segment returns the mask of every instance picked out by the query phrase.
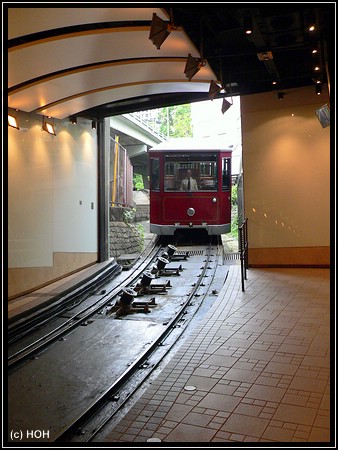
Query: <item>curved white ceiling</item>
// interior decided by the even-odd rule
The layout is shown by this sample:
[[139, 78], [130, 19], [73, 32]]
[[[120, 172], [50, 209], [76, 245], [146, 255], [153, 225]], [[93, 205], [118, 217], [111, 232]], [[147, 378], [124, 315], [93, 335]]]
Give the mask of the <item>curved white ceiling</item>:
[[[189, 82], [184, 73], [185, 62], [189, 52], [195, 57], [201, 56], [182, 29], [174, 29], [158, 50], [149, 38], [150, 26], [153, 13], [165, 20], [170, 21], [160, 8], [14, 8], [8, 8], [8, 25], [10, 44], [8, 59], [8, 106], [27, 112], [33, 112], [61, 119], [88, 109], [114, 101], [146, 95], [152, 95], [175, 92], [208, 92], [210, 81], [217, 78], [207, 62]], [[100, 24], [98, 28], [93, 29], [93, 24]]]

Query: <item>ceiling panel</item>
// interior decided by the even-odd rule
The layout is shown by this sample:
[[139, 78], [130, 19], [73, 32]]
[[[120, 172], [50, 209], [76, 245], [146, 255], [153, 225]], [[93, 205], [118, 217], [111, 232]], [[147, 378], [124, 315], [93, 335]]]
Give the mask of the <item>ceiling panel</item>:
[[[128, 108], [139, 110], [167, 104], [180, 98], [202, 98], [208, 91], [208, 82], [217, 80], [223, 84], [223, 96], [241, 95], [315, 85], [315, 76], [323, 83], [328, 83], [334, 43], [332, 38], [335, 27], [335, 5], [323, 3], [319, 5], [293, 3], [270, 5], [214, 4], [175, 5], [171, 8], [102, 8], [98, 7], [52, 8], [20, 8], [11, 6], [6, 9], [8, 25], [8, 103], [9, 107], [63, 118], [69, 115], [106, 116]], [[174, 28], [158, 50], [148, 38], [154, 12]], [[185, 62], [189, 53], [204, 60], [206, 64], [188, 81], [184, 73]], [[249, 36], [244, 33], [244, 22], [248, 16], [252, 19], [253, 29]], [[310, 34], [307, 27], [312, 18], [316, 25], [316, 30]], [[271, 54], [270, 60], [263, 60], [258, 57], [261, 52]], [[276, 75], [279, 84], [272, 86], [272, 79]], [[316, 63], [320, 68], [319, 73], [313, 73]], [[316, 55], [311, 54], [315, 46], [318, 50]]]
[[42, 76], [52, 76], [58, 72], [106, 62], [121, 61], [143, 58], [178, 57], [185, 57], [190, 53], [194, 56], [200, 55], [183, 31], [176, 31], [166, 46], [160, 52], [149, 39], [149, 27], [143, 27], [141, 31], [134, 29], [130, 30], [125, 28], [121, 29], [92, 31], [84, 35], [74, 35], [67, 37], [56, 38], [51, 41], [47, 40], [27, 46], [16, 47], [9, 52], [8, 59], [9, 66], [8, 77], [9, 87], [14, 87], [22, 83], [30, 81]]
[[[139, 110], [136, 98], [143, 97], [149, 97], [143, 103], [143, 108], [145, 111], [150, 103], [150, 97], [163, 94], [167, 95], [167, 102], [171, 93], [178, 93], [181, 97], [186, 94], [193, 93], [207, 93], [209, 89], [209, 82], [184, 81], [168, 82], [163, 82], [159, 83], [151, 82], [137, 85], [122, 87], [111, 90], [106, 90], [85, 95], [54, 105], [40, 111], [41, 114], [57, 118], [63, 118], [75, 114], [74, 111], [85, 111], [92, 108], [98, 107], [99, 111], [106, 104], [119, 102], [120, 100], [124, 101], [130, 98], [129, 107], [129, 111], [134, 111]], [[85, 116], [93, 118], [100, 118], [100, 111], [91, 113], [86, 113]], [[112, 115], [106, 112], [105, 116]], [[164, 97], [162, 102], [165, 102]]]
[[87, 7], [82, 6], [75, 8], [52, 8], [40, 7], [28, 8], [8, 7], [8, 21], [9, 25], [8, 32], [8, 39], [13, 39], [32, 34], [44, 32], [50, 30], [96, 23], [117, 22], [144, 21], [150, 21], [153, 13], [164, 20], [168, 20], [168, 15], [165, 10], [158, 8], [99, 8], [95, 6]]
[[160, 8], [36, 8], [9, 8], [9, 35], [14, 37], [9, 41], [8, 69], [9, 107], [29, 112], [35, 112], [61, 119], [71, 115], [80, 114], [82, 110], [98, 106], [98, 102], [115, 102], [121, 99], [122, 92], [126, 99], [136, 95], [154, 95], [163, 93], [164, 86], [168, 86], [169, 91], [183, 92], [200, 91], [205, 92], [206, 88], [202, 81], [208, 82], [216, 77], [207, 61], [190, 83], [183, 72], [188, 54], [199, 59], [200, 54], [191, 40], [181, 28], [176, 28], [159, 51], [149, 38], [152, 17], [154, 13], [168, 21], [168, 15]]
[[[105, 67], [93, 68], [62, 76], [56, 77], [44, 82], [37, 83], [26, 89], [18, 89], [18, 92], [10, 94], [10, 104], [12, 108], [25, 108], [25, 110], [32, 111], [49, 105], [60, 100], [66, 101], [67, 98], [74, 96], [85, 96], [92, 92], [102, 90], [106, 91], [106, 95], [114, 96], [114, 91], [118, 87], [144, 83], [146, 84], [163, 80], [175, 82], [180, 81], [185, 82], [186, 78], [184, 74], [185, 58], [176, 58], [172, 61], [171, 57], [168, 61], [151, 61], [139, 63], [135, 62], [122, 65], [103, 66]], [[198, 80], [210, 81], [214, 75], [209, 66], [202, 67]], [[108, 95], [107, 91], [111, 91]]]

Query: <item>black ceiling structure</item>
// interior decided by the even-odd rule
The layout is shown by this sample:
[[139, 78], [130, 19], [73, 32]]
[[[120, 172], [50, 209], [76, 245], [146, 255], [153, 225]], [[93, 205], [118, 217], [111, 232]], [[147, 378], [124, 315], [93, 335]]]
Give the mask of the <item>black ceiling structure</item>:
[[[175, 26], [182, 27], [201, 54], [208, 62], [214, 72], [226, 92], [215, 97], [247, 95], [273, 91], [279, 92], [289, 89], [315, 85], [319, 81], [323, 85], [330, 84], [335, 58], [335, 3], [321, 3], [229, 4], [182, 4], [178, 5], [174, 3], [172, 8], [164, 8], [169, 16], [173, 18]], [[109, 103], [82, 112], [82, 116], [101, 118], [131, 112], [204, 100], [208, 100], [208, 93], [175, 93], [138, 97]], [[245, 34], [245, 28], [248, 19], [252, 25], [252, 34]], [[313, 24], [315, 28], [310, 32], [309, 27]]]

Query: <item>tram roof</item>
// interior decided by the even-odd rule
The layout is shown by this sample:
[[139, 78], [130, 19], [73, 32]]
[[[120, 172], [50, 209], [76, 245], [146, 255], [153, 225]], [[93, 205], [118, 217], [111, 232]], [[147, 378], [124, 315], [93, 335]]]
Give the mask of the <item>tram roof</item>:
[[224, 143], [221, 139], [213, 138], [171, 138], [170, 140], [164, 141], [148, 150], [149, 152], [156, 151], [204, 151], [208, 150], [221, 151], [228, 151], [232, 152], [233, 145], [228, 145]]

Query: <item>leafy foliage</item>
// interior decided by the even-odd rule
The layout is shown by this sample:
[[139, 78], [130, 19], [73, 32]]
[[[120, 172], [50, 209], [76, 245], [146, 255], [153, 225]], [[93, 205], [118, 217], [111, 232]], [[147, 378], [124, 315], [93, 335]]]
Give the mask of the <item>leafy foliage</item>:
[[193, 130], [191, 114], [191, 104], [186, 105], [180, 105], [167, 107], [161, 109], [159, 114], [160, 128], [160, 132], [168, 137], [193, 137]]
[[233, 206], [237, 205], [238, 188], [237, 184], [236, 184], [231, 187], [231, 205]]
[[127, 208], [123, 210], [123, 221], [126, 223], [130, 223], [134, 222], [136, 214], [136, 209], [134, 208]]
[[133, 176], [133, 185], [136, 190], [139, 190], [144, 189], [144, 185], [142, 175], [140, 174], [134, 173]]

